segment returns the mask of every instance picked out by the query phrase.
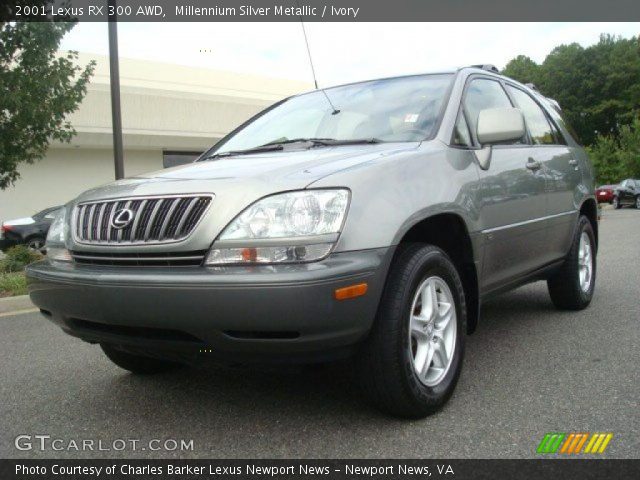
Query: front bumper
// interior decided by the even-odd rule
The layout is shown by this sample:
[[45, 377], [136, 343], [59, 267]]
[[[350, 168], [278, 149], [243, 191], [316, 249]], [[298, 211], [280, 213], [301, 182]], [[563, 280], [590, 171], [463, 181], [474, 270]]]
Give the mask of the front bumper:
[[[292, 265], [245, 267], [105, 267], [45, 261], [28, 266], [27, 274], [31, 299], [49, 318], [68, 333], [91, 342], [109, 342], [131, 351], [177, 357], [186, 361], [207, 357], [235, 361], [292, 360], [315, 361], [346, 353], [366, 335], [373, 322], [394, 248], [386, 248], [333, 254], [321, 262]], [[363, 282], [368, 282], [368, 292], [362, 297], [339, 301], [334, 298], [335, 289]]]

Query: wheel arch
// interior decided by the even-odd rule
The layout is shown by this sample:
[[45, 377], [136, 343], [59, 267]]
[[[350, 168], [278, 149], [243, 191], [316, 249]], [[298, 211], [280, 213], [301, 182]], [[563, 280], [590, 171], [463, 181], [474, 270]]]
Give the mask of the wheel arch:
[[594, 233], [596, 244], [596, 250], [599, 242], [598, 221], [599, 216], [598, 212], [598, 208], [596, 200], [592, 198], [588, 198], [580, 205], [580, 215], [585, 215], [590, 222]]
[[480, 311], [479, 286], [478, 277], [472, 240], [465, 222], [461, 216], [455, 213], [438, 213], [422, 219], [414, 223], [404, 234], [398, 244], [418, 242], [426, 243], [434, 245], [446, 252], [456, 266], [461, 277], [467, 304], [467, 333], [473, 333], [477, 327]]

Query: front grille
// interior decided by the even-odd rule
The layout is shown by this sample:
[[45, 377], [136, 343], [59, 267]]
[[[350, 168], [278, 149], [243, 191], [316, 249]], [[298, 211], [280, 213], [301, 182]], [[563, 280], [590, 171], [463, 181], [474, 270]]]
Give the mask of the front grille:
[[207, 251], [201, 250], [200, 251], [182, 252], [139, 253], [97, 252], [86, 252], [72, 251], [71, 253], [75, 263], [94, 265], [133, 266], [200, 266]]
[[[167, 243], [183, 240], [191, 234], [211, 203], [213, 195], [186, 195], [184, 196], [140, 197], [125, 198], [114, 200], [83, 203], [77, 206], [74, 212], [72, 229], [76, 241], [85, 244], [118, 245], [152, 244]], [[114, 223], [122, 213], [129, 210], [121, 219], [125, 220], [120, 224]]]

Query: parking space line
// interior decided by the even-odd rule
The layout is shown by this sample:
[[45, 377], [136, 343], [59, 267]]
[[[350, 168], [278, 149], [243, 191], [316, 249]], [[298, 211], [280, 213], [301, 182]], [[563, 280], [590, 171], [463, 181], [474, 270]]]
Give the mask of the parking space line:
[[38, 312], [40, 310], [37, 308], [28, 308], [30, 309], [26, 309], [18, 310], [10, 312], [0, 313], [0, 318], [19, 315]]

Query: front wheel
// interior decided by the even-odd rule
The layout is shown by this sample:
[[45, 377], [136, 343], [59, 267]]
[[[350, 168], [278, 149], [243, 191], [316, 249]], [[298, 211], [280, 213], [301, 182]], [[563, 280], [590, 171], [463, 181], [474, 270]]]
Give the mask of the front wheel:
[[179, 364], [165, 360], [133, 354], [119, 349], [111, 344], [101, 343], [100, 345], [105, 354], [112, 362], [118, 366], [135, 374], [152, 374], [164, 372], [178, 367]]
[[548, 289], [553, 303], [558, 309], [569, 310], [580, 310], [586, 308], [590, 303], [594, 293], [596, 276], [596, 245], [594, 232], [590, 222], [586, 216], [580, 216], [578, 225], [569, 254], [560, 270], [552, 277], [548, 279]]
[[452, 394], [458, 380], [462, 365], [466, 327], [466, 311], [465, 296], [460, 277], [455, 266], [445, 252], [434, 246], [422, 244], [401, 245], [390, 272], [374, 325], [370, 334], [357, 358], [358, 378], [367, 399], [382, 411], [393, 415], [410, 418], [420, 418], [433, 413], [443, 406]]
[[45, 239], [41, 237], [30, 237], [26, 243], [27, 248], [35, 252], [42, 252], [45, 244]]

